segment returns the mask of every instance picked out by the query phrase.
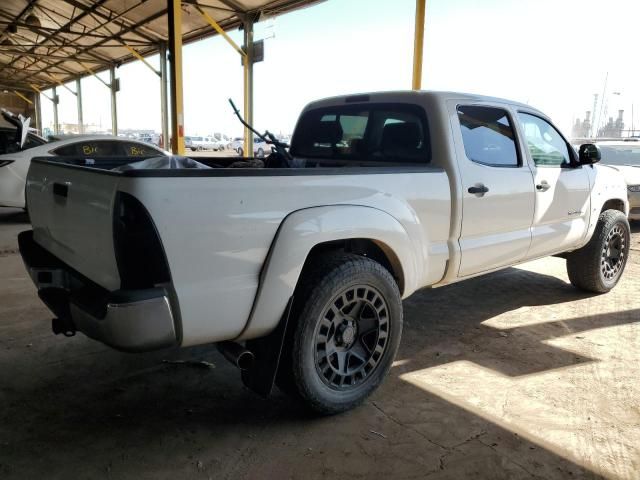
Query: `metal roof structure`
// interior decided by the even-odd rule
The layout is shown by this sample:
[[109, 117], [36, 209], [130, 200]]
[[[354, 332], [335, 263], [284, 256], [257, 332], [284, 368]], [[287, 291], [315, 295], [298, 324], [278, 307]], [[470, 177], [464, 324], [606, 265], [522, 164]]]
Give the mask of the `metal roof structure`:
[[[0, 7], [0, 88], [32, 91], [34, 86], [41, 90], [108, 69], [159, 51], [169, 40], [169, 0], [2, 0]], [[249, 16], [254, 21], [265, 15], [277, 15], [314, 4], [325, 0], [183, 0], [182, 4], [181, 27], [183, 42], [190, 42], [217, 34], [201, 12], [207, 13], [224, 31], [241, 27]]]

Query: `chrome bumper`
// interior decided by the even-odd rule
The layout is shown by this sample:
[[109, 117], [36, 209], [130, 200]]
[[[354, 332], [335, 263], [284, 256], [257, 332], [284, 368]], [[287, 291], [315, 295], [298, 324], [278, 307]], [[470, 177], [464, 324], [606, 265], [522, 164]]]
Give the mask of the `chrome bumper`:
[[174, 326], [174, 321], [168, 297], [160, 292], [155, 296], [144, 300], [121, 303], [107, 303], [105, 317], [100, 319], [95, 317], [80, 306], [70, 301], [70, 317], [77, 329], [88, 336], [120, 350], [129, 351], [145, 351], [158, 349], [170, 346], [176, 343], [176, 334]]
[[19, 246], [26, 268], [38, 290], [38, 295], [66, 328], [62, 329], [54, 329], [55, 333], [78, 330], [92, 338], [119, 350], [137, 352], [154, 350], [175, 345], [177, 341], [175, 322], [167, 290], [161, 287], [135, 290], [106, 291], [82, 276], [34, 242], [32, 231], [19, 234]]

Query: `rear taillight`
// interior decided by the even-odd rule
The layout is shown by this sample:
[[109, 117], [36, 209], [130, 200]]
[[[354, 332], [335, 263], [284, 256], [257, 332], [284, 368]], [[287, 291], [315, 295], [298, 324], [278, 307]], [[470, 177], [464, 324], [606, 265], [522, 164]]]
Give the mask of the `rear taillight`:
[[122, 192], [118, 192], [115, 203], [114, 214], [114, 242], [116, 258], [121, 281], [121, 289], [140, 289], [149, 288], [170, 282], [170, 272], [162, 244], [155, 226], [145, 207], [132, 195]]
[[3, 167], [10, 164], [14, 162], [14, 160], [0, 160], [0, 167]]

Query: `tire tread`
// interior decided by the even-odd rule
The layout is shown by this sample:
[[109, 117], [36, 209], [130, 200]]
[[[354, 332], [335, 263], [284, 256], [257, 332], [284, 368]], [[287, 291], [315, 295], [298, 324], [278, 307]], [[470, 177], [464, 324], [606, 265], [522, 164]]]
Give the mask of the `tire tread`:
[[[600, 261], [602, 245], [605, 240], [608, 233], [615, 223], [622, 220], [626, 224], [627, 232], [629, 232], [629, 225], [625, 215], [621, 212], [616, 210], [605, 210], [600, 214], [595, 231], [588, 243], [580, 249], [566, 255], [566, 264], [568, 276], [571, 284], [585, 291], [596, 293], [605, 293], [611, 290], [615, 285], [617, 281], [612, 285], [607, 285], [602, 281], [600, 269]], [[629, 237], [627, 240], [627, 248], [625, 262], [628, 257]], [[618, 277], [618, 280], [621, 277], [625, 266]]]

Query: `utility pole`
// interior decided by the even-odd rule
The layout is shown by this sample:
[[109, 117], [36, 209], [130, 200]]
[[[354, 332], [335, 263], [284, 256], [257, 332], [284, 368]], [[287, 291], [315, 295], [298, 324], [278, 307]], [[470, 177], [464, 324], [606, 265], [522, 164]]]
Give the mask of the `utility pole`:
[[592, 95], [594, 96], [594, 102], [592, 111], [591, 120], [591, 128], [589, 134], [590, 137], [595, 137], [597, 133], [595, 129], [596, 116], [596, 112], [598, 100], [598, 94], [596, 93]]

